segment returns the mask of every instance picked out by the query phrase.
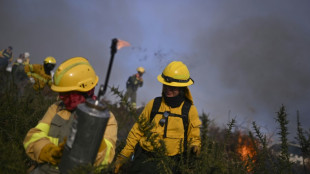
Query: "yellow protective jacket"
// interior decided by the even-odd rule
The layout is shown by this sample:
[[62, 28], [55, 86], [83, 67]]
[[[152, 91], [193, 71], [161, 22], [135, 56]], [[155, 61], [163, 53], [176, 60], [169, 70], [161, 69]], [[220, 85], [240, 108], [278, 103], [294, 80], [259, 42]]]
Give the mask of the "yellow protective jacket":
[[[164, 126], [160, 126], [159, 123], [160, 119], [163, 118], [163, 114], [156, 114], [153, 119], [151, 123], [155, 125], [151, 130], [152, 136], [158, 135], [155, 141], [155, 144], [159, 140], [164, 140], [166, 147], [168, 156], [173, 156], [179, 154], [184, 151], [184, 147], [180, 150], [180, 146], [183, 141], [184, 137], [184, 129], [183, 122], [182, 118], [178, 117], [168, 117], [168, 122], [166, 136], [164, 139]], [[129, 133], [126, 141], [126, 145], [120, 153], [122, 155], [126, 157], [130, 157], [133, 152], [137, 142], [144, 150], [152, 152], [153, 147], [144, 134], [139, 128], [139, 124], [135, 123]], [[193, 104], [190, 108], [188, 115], [188, 124], [187, 139], [191, 146], [195, 145], [200, 147], [201, 143], [200, 136], [200, 128], [201, 122], [196, 108]], [[163, 112], [168, 111], [172, 113], [181, 115], [182, 108], [184, 101], [178, 108], [172, 108], [165, 103], [163, 98], [158, 112]], [[147, 104], [139, 117], [139, 120], [144, 120], [149, 121], [151, 112], [153, 105], [154, 99]], [[193, 101], [189, 90], [187, 87], [186, 97], [193, 103]], [[157, 143], [156, 146], [160, 144]]]
[[25, 64], [29, 64], [30, 62], [30, 58], [28, 57], [26, 58], [25, 59], [23, 63]]
[[51, 86], [52, 84], [52, 79], [51, 75], [45, 74], [44, 67], [43, 65], [37, 64], [25, 64], [25, 66], [24, 68], [26, 73], [29, 78], [31, 77], [34, 78], [35, 82], [33, 86], [34, 89], [37, 90], [42, 89], [46, 86], [45, 85]]
[[[73, 115], [72, 113], [60, 106], [60, 102], [56, 102], [56, 103], [50, 106], [44, 116], [39, 122], [36, 127], [29, 130], [24, 140], [23, 144], [27, 155], [32, 159], [40, 163], [44, 162], [40, 160], [39, 157], [41, 150], [46, 144], [53, 143], [57, 145], [62, 142], [63, 142], [63, 138], [58, 138], [49, 136], [49, 130], [53, 121], [54, 117], [59, 116], [64, 120], [67, 120], [67, 122], [71, 122], [68, 120], [72, 119]], [[117, 138], [117, 123], [114, 116], [110, 111], [110, 118], [107, 125], [102, 141], [105, 141], [106, 145], [103, 149], [99, 149], [94, 165], [97, 166], [101, 164], [105, 165], [106, 164], [111, 163], [114, 157], [115, 153], [115, 149]], [[69, 130], [61, 132], [62, 133], [69, 132]], [[63, 135], [59, 135], [58, 137], [63, 137]], [[70, 129], [71, 125], [67, 128]]]

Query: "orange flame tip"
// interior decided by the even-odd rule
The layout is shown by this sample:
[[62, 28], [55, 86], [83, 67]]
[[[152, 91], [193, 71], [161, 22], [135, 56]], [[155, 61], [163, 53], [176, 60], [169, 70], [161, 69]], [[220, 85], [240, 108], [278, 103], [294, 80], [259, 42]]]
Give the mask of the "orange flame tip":
[[118, 50], [119, 50], [123, 47], [127, 47], [130, 46], [130, 43], [126, 41], [120, 40], [118, 38], [117, 49]]

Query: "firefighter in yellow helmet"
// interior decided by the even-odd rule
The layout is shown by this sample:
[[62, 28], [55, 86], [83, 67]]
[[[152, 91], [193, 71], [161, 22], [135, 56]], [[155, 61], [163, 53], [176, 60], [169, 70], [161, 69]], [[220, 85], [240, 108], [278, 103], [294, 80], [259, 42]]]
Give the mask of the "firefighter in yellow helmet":
[[54, 68], [56, 64], [56, 60], [54, 57], [50, 56], [49, 56], [45, 58], [43, 62], [43, 65], [39, 64], [25, 64], [24, 69], [26, 73], [29, 78], [31, 83], [33, 83], [33, 88], [36, 90], [44, 89], [46, 85], [47, 86], [51, 86], [52, 84], [52, 71]]
[[[128, 134], [125, 146], [117, 157], [114, 172], [118, 173], [126, 160], [133, 156], [133, 163], [129, 170], [129, 173], [160, 173], [157, 168], [158, 164], [156, 161], [149, 159], [156, 157], [156, 151], [153, 149], [163, 148], [159, 142], [164, 142], [166, 149], [166, 155], [173, 160], [180, 161], [180, 154], [189, 150], [193, 155], [199, 155], [201, 143], [200, 136], [200, 128], [201, 122], [196, 107], [194, 106], [192, 97], [188, 86], [192, 85], [194, 82], [191, 78], [187, 66], [180, 61], [174, 61], [167, 65], [163, 72], [157, 78], [159, 82], [163, 84], [162, 92], [162, 96], [154, 98], [147, 104], [139, 117], [140, 125], [136, 122]], [[146, 135], [141, 129], [141, 125], [148, 125], [145, 123], [151, 123], [152, 126], [150, 131], [151, 135]], [[171, 168], [172, 173], [178, 173], [178, 170], [175, 166]], [[152, 142], [153, 137], [155, 140]]]
[[[73, 57], [62, 63], [55, 72], [54, 79], [51, 89], [54, 91], [59, 93], [59, 101], [50, 106], [44, 116], [35, 127], [29, 130], [23, 142], [27, 155], [33, 160], [34, 160], [40, 164], [31, 172], [35, 174], [40, 173], [59, 173], [57, 165], [61, 158], [65, 141], [64, 139], [69, 135], [75, 110], [78, 104], [85, 102], [87, 97], [95, 99], [94, 90], [98, 82], [98, 77], [93, 68], [89, 63], [88, 60], [82, 57]], [[98, 151], [94, 166], [105, 165], [112, 162], [115, 154], [115, 146], [117, 138], [117, 123], [114, 115], [110, 112], [110, 117], [106, 127], [102, 142]]]
[[126, 91], [125, 95], [134, 107], [136, 107], [136, 102], [137, 92], [138, 88], [143, 86], [143, 79], [142, 77], [145, 72], [145, 69], [143, 67], [139, 67], [135, 70], [137, 70], [137, 73], [129, 77], [126, 83]]

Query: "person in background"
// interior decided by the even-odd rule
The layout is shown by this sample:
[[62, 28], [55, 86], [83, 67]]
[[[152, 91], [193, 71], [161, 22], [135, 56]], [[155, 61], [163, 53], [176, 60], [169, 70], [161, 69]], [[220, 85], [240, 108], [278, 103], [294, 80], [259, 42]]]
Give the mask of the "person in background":
[[13, 54], [12, 50], [13, 50], [12, 46], [10, 46], [6, 49], [4, 49], [0, 51], [0, 71], [5, 71], [9, 63], [13, 61]]
[[30, 53], [29, 52], [25, 52], [24, 55], [25, 60], [24, 58], [24, 64], [30, 64]]
[[[62, 63], [55, 72], [54, 79], [51, 89], [54, 91], [59, 93], [59, 101], [50, 106], [44, 116], [35, 127], [29, 130], [24, 140], [23, 144], [27, 154], [31, 159], [36, 161], [38, 165], [32, 172], [32, 174], [38, 174], [40, 173], [49, 174], [60, 173], [57, 165], [60, 161], [64, 145], [65, 138], [69, 135], [75, 111], [78, 105], [85, 102], [87, 98], [97, 99], [94, 93], [95, 87], [98, 82], [98, 77], [93, 68], [89, 63], [88, 60], [82, 57], [73, 57]], [[117, 139], [117, 123], [113, 113], [110, 112], [110, 115], [102, 141], [98, 151], [94, 166], [105, 165], [112, 162], [115, 154], [115, 146]]]
[[45, 58], [43, 62], [43, 65], [39, 64], [25, 64], [24, 69], [26, 73], [29, 78], [31, 83], [33, 83], [33, 88], [37, 91], [45, 88], [45, 86], [51, 86], [52, 84], [52, 71], [54, 68], [56, 64], [56, 60], [54, 57], [50, 56], [49, 56]]
[[131, 103], [133, 107], [136, 107], [136, 102], [137, 92], [138, 88], [143, 86], [143, 79], [142, 77], [145, 72], [145, 69], [142, 67], [138, 67], [137, 69], [137, 73], [129, 77], [126, 83], [126, 91], [125, 95], [127, 98]]
[[28, 81], [28, 77], [24, 70], [24, 54], [20, 54], [16, 61], [14, 62], [12, 67], [12, 71], [11, 71], [14, 84], [19, 88], [18, 93], [19, 96], [23, 95], [24, 91], [24, 90], [26, 86], [29, 82]]
[[22, 66], [23, 68], [22, 69], [24, 72], [24, 61], [25, 59], [24, 54], [20, 54], [19, 56], [13, 64], [12, 67], [12, 73], [18, 69]]
[[[187, 151], [187, 146], [193, 155], [198, 155], [200, 152], [201, 141], [200, 136], [200, 128], [201, 122], [196, 107], [194, 106], [192, 97], [188, 86], [192, 85], [194, 82], [191, 78], [187, 66], [180, 61], [174, 61], [169, 64], [157, 78], [159, 82], [163, 84], [161, 97], [157, 97], [151, 100], [145, 107], [139, 117], [139, 121], [134, 124], [128, 135], [125, 146], [117, 157], [116, 159], [114, 172], [117, 173], [120, 171], [120, 167], [134, 154], [133, 162], [131, 167], [129, 173], [159, 173], [158, 168], [158, 163], [151, 159], [157, 156], [156, 155], [155, 148], [166, 148], [166, 155], [173, 160], [178, 162], [180, 159], [180, 154]], [[150, 122], [153, 126], [150, 131], [150, 135], [142, 131], [141, 126], [146, 125]], [[173, 173], [180, 172], [175, 169], [171, 169]], [[164, 142], [165, 147], [161, 146], [160, 142]], [[154, 142], [149, 141], [154, 138]]]

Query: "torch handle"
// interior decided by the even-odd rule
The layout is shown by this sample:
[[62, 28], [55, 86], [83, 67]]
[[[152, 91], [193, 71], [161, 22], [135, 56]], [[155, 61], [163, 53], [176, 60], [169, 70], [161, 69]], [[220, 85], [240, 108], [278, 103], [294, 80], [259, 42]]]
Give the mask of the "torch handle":
[[104, 95], [107, 89], [109, 79], [111, 71], [114, 58], [115, 53], [116, 55], [117, 49], [117, 43], [118, 41], [115, 37], [113, 40], [112, 38], [112, 43], [110, 49], [111, 47], [111, 55], [109, 64], [108, 69], [105, 80], [104, 87], [102, 84], [100, 87], [98, 94], [98, 100], [100, 100], [100, 97]]

